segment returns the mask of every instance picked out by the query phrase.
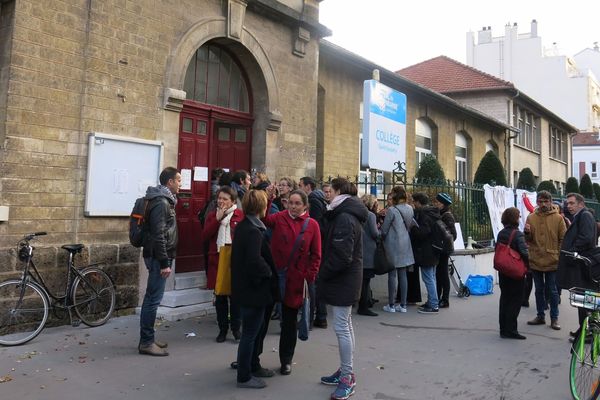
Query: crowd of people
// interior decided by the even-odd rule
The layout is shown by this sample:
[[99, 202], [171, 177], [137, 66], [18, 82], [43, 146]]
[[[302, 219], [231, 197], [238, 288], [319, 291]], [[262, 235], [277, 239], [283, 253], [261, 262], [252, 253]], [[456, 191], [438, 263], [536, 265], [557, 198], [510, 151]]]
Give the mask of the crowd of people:
[[[403, 186], [394, 187], [388, 194], [386, 207], [382, 208], [374, 195], [358, 196], [357, 186], [345, 179], [337, 178], [318, 188], [314, 178], [304, 176], [298, 182], [286, 176], [273, 184], [263, 172], [252, 177], [247, 171], [228, 172], [218, 169], [212, 171], [211, 198], [198, 215], [203, 225], [201, 238], [206, 259], [207, 288], [214, 290], [218, 329], [216, 342], [225, 342], [229, 329], [238, 344], [237, 360], [230, 365], [237, 370], [237, 386], [241, 388], [265, 388], [265, 379], [274, 376], [276, 372], [263, 367], [259, 361], [270, 322], [278, 319], [281, 328], [279, 340], [280, 375], [291, 375], [297, 339], [306, 340], [307, 332], [300, 334], [299, 325], [306, 323], [307, 329], [328, 327], [327, 305], [331, 312], [330, 321], [338, 341], [340, 364], [335, 372], [320, 379], [323, 384], [335, 386], [331, 399], [346, 399], [354, 393], [356, 382], [353, 361], [355, 343], [352, 322], [352, 307], [356, 305], [358, 315], [376, 316], [370, 282], [373, 277], [378, 248], [383, 247], [393, 268], [388, 274], [388, 297], [381, 310], [391, 313], [407, 313], [410, 305], [418, 305], [418, 313], [433, 315], [450, 306], [448, 266], [450, 252], [441, 242], [456, 239], [455, 221], [451, 211], [453, 200], [447, 193], [437, 193], [432, 200], [424, 193], [407, 194]], [[567, 195], [567, 213], [562, 214], [549, 193], [538, 192], [537, 208], [527, 219], [524, 232], [518, 230], [520, 214], [517, 208], [507, 208], [502, 215], [503, 229], [496, 239], [520, 253], [534, 282], [537, 314], [529, 325], [545, 325], [545, 311], [550, 308], [550, 328], [561, 329], [558, 320], [559, 289], [581, 285], [583, 277], [574, 273], [560, 250], [583, 251], [596, 247], [597, 240], [596, 224], [579, 194]], [[144, 248], [144, 258], [150, 274], [141, 312], [139, 353], [157, 356], [168, 356], [167, 344], [154, 338], [153, 324], [178, 243], [174, 209], [182, 177], [175, 168], [166, 168], [160, 176], [160, 186], [149, 189], [149, 195], [162, 200], [149, 203], [149, 229]], [[526, 339], [517, 330], [517, 318], [521, 307], [529, 296], [525, 283], [528, 278], [514, 279], [499, 273], [500, 297], [499, 315], [500, 337], [512, 339]], [[421, 300], [421, 279], [427, 293], [426, 302]]]

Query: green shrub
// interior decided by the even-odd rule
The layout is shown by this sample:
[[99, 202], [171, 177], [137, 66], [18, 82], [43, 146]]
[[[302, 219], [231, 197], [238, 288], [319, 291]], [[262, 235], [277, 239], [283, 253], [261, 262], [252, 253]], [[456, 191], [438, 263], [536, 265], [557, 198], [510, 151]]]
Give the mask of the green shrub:
[[530, 191], [534, 190], [535, 186], [536, 186], [535, 182], [535, 178], [530, 168], [526, 167], [520, 171], [516, 187], [518, 189], [522, 189]]
[[507, 185], [504, 169], [500, 160], [493, 151], [488, 151], [481, 160], [474, 176], [474, 182], [480, 184], [491, 184], [503, 186]]
[[567, 180], [565, 187], [565, 195], [571, 193], [580, 193], [579, 184], [576, 178], [574, 177], [569, 177]]
[[593, 183], [593, 188], [596, 199], [596, 201], [600, 202], [600, 184], [596, 183]]
[[552, 194], [557, 194], [557, 190], [554, 184], [551, 180], [547, 180], [545, 181], [541, 181], [536, 190], [538, 192], [544, 190], [548, 191]]
[[586, 198], [593, 199], [594, 197], [594, 191], [592, 183], [589, 175], [588, 174], [584, 174], [581, 178], [580, 185], [580, 193]]
[[419, 166], [419, 168], [415, 176], [417, 182], [440, 182], [445, 181], [445, 175], [443, 169], [434, 155], [429, 154], [424, 157]]

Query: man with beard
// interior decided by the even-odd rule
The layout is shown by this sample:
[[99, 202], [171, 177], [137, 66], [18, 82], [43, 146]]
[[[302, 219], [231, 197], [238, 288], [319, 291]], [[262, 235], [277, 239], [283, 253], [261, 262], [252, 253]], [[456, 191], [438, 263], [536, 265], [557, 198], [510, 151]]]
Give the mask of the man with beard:
[[528, 321], [528, 325], [545, 325], [546, 298], [550, 299], [550, 307], [551, 329], [560, 330], [558, 319], [559, 312], [558, 305], [558, 292], [556, 284], [556, 274], [561, 246], [566, 230], [566, 225], [557, 208], [553, 205], [551, 194], [547, 191], [540, 191], [537, 195], [537, 208], [527, 218], [524, 230], [526, 240], [529, 247], [529, 257], [535, 288], [535, 292], [537, 315], [533, 320]]

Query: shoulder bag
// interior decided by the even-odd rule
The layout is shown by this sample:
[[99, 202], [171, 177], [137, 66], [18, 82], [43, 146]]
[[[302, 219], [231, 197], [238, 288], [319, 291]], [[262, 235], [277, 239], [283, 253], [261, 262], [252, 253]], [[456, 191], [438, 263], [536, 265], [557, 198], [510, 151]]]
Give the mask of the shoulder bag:
[[497, 243], [494, 258], [494, 269], [512, 279], [517, 279], [515, 280], [523, 279], [527, 270], [525, 263], [519, 252], [511, 248], [510, 246], [517, 231], [515, 228], [511, 233], [507, 244]]

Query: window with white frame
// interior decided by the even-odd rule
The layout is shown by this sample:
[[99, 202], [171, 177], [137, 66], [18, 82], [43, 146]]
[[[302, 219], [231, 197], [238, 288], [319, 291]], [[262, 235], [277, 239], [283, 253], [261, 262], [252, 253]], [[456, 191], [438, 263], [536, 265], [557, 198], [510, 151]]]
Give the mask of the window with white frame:
[[562, 161], [567, 161], [568, 154], [567, 153], [567, 148], [568, 140], [566, 132], [563, 131], [552, 125], [550, 125], [550, 133], [549, 137], [550, 141], [550, 157]]
[[597, 162], [591, 162], [591, 177], [594, 178], [598, 177], [597, 170]]
[[416, 152], [415, 165], [415, 171], [417, 171], [422, 160], [428, 154], [432, 154], [432, 145], [433, 141], [432, 134], [432, 129], [429, 123], [424, 120], [420, 118], [415, 121], [416, 128], [415, 137], [415, 148]]
[[519, 129], [520, 133], [516, 140], [516, 144], [531, 150], [540, 151], [541, 143], [541, 137], [539, 129], [540, 125], [540, 118], [526, 109], [515, 104], [513, 107], [513, 126]]
[[458, 132], [455, 136], [455, 150], [456, 172], [456, 180], [462, 182], [466, 182], [468, 179], [468, 166], [467, 162], [468, 148], [468, 142], [467, 138], [464, 133]]

